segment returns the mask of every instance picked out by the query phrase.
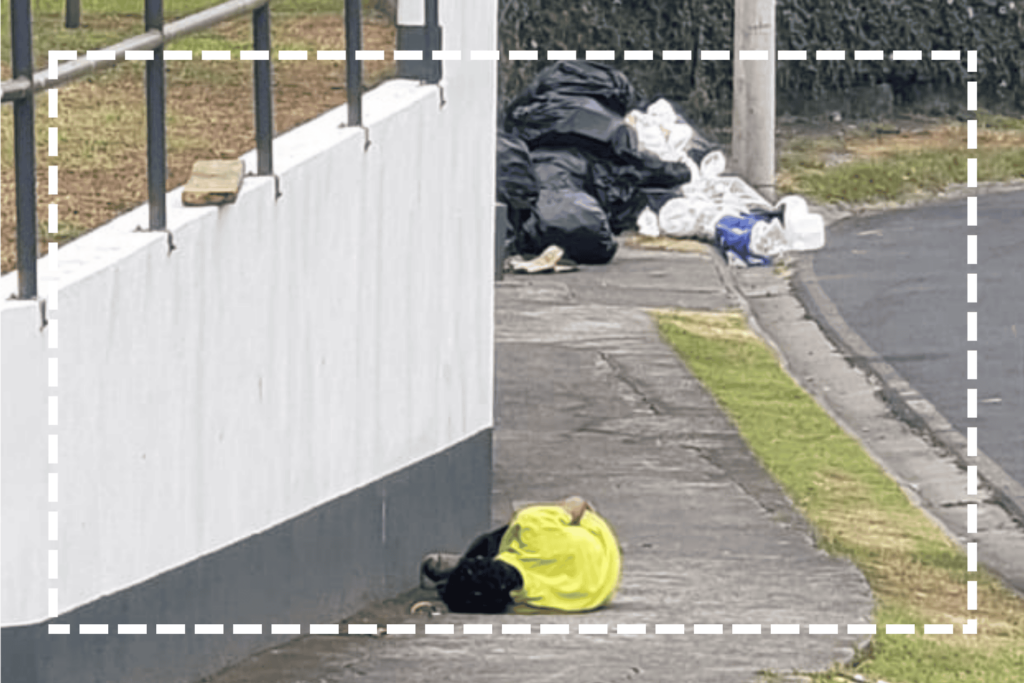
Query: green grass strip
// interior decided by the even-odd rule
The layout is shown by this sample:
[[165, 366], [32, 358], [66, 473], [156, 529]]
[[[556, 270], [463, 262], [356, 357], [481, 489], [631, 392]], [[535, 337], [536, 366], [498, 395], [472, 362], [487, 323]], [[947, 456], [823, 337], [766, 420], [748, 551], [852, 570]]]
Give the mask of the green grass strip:
[[784, 184], [783, 192], [801, 194], [819, 202], [829, 203], [839, 201], [855, 203], [873, 201], [902, 199], [917, 191], [937, 192], [952, 184], [966, 182], [967, 157], [979, 157], [978, 180], [982, 182], [1015, 180], [1024, 177], [1024, 148], [997, 148], [980, 151], [950, 150], [938, 150], [895, 152], [882, 159], [853, 161], [828, 167], [815, 158], [807, 159], [808, 155], [783, 155], [782, 166], [792, 174], [792, 182]]
[[[848, 680], [839, 674], [863, 673], [869, 681], [948, 683], [958, 682], [999, 683], [1024, 679], [1024, 603], [987, 572], [967, 573], [965, 555], [904, 493], [870, 456], [783, 369], [772, 351], [749, 330], [741, 312], [715, 313], [657, 310], [653, 313], [661, 333], [728, 414], [751, 449], [814, 528], [819, 546], [831, 553], [851, 559], [866, 576], [876, 600], [874, 619], [880, 630], [869, 648], [849, 667], [813, 676], [819, 681]], [[954, 624], [955, 636], [924, 636], [924, 624]], [[979, 611], [967, 612], [967, 580], [978, 580]], [[885, 635], [884, 624], [916, 624], [916, 635]], [[979, 619], [979, 635], [962, 635], [962, 626], [970, 617]]]

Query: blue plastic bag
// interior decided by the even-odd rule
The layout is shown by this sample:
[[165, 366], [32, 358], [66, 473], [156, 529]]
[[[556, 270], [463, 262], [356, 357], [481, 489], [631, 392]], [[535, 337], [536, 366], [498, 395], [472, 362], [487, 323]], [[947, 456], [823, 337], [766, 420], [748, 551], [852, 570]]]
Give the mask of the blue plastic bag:
[[752, 230], [757, 223], [764, 221], [764, 217], [754, 214], [745, 214], [741, 217], [725, 216], [716, 223], [716, 242], [726, 255], [732, 254], [748, 265], [753, 266], [771, 265], [770, 258], [751, 253], [749, 249]]

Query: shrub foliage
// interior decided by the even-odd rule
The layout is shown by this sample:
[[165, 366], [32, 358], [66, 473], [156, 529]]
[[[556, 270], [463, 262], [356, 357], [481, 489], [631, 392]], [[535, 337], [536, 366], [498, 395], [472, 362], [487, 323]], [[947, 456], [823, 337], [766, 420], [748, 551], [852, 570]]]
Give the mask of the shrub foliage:
[[[795, 96], [815, 98], [851, 87], [889, 83], [898, 97], [914, 85], [960, 88], [968, 78], [965, 50], [978, 50], [978, 67], [979, 99], [988, 106], [1024, 108], [1024, 0], [776, 0], [777, 50], [808, 50], [808, 60], [778, 63], [777, 83], [780, 90]], [[723, 61], [662, 61], [659, 52], [664, 49], [701, 51], [732, 49], [734, 0], [576, 0], [559, 4], [544, 0], [500, 0], [499, 31], [503, 58], [500, 69], [502, 107], [524, 87], [545, 63], [543, 52], [552, 49], [576, 50], [613, 49], [617, 52], [616, 67], [625, 71], [638, 90], [648, 97], [663, 95], [678, 99], [703, 123], [732, 106], [732, 62]], [[541, 61], [507, 61], [507, 50], [542, 50]], [[623, 61], [622, 50], [653, 49], [654, 61]], [[884, 50], [887, 58], [882, 62], [854, 60], [853, 50]], [[847, 50], [845, 61], [815, 61], [814, 50]], [[892, 61], [892, 50], [922, 50], [925, 58], [919, 61]], [[932, 50], [962, 50], [960, 62], [929, 59]]]

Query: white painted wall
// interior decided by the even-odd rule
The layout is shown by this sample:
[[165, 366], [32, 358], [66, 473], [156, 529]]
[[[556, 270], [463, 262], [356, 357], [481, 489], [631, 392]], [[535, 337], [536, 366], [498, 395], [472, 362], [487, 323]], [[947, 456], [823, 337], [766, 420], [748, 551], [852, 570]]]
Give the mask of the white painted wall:
[[[398, 25], [413, 26], [420, 26], [425, 24], [425, 4], [424, 0], [397, 0], [397, 9], [396, 13]], [[439, 15], [441, 11], [441, 5], [439, 5]]]
[[[169, 229], [175, 248], [169, 253], [166, 235], [133, 231], [147, 220], [144, 206], [59, 250], [58, 348], [50, 350], [37, 303], [5, 302], [2, 306], [2, 471], [2, 625], [30, 623], [47, 618], [47, 588], [57, 586], [61, 613], [134, 584], [263, 530], [420, 460], [492, 425], [495, 62], [468, 61], [468, 51], [496, 46], [496, 0], [440, 3], [447, 48], [465, 50], [467, 61], [445, 63], [444, 108], [436, 87], [396, 79], [364, 96], [364, 116], [371, 145], [364, 150], [364, 131], [340, 127], [348, 116], [344, 106], [274, 140], [281, 195], [277, 200], [272, 178], [247, 178], [237, 202], [221, 208], [183, 208], [178, 190], [168, 195]], [[47, 465], [47, 396], [59, 399], [59, 463]], [[52, 352], [59, 360], [59, 386], [47, 388], [46, 358]], [[47, 549], [59, 550], [59, 579], [47, 579]], [[47, 540], [47, 512], [59, 512], [59, 540]], [[48, 472], [59, 477], [59, 502], [47, 503]], [[6, 299], [16, 286], [14, 273], [0, 282], [0, 296]]]

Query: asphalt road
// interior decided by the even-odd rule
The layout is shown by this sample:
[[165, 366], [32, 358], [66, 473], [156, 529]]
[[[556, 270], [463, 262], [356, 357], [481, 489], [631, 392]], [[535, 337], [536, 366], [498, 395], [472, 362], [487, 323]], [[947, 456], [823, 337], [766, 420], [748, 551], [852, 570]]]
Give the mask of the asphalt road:
[[[966, 199], [836, 222], [829, 229], [826, 248], [809, 256], [817, 280], [846, 323], [963, 435], [969, 425], [978, 428], [978, 447], [1018, 482], [1024, 483], [1024, 191], [978, 197], [978, 227], [967, 227]], [[967, 417], [967, 387], [978, 388], [978, 418]], [[968, 342], [967, 311], [978, 311], [977, 342]], [[977, 234], [977, 265], [967, 264], [968, 234]], [[978, 286], [977, 304], [968, 303], [968, 273], [977, 273]], [[977, 349], [977, 381], [968, 381], [968, 349]]]

